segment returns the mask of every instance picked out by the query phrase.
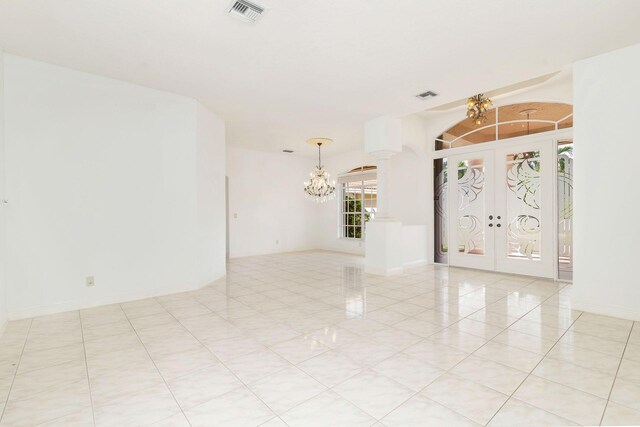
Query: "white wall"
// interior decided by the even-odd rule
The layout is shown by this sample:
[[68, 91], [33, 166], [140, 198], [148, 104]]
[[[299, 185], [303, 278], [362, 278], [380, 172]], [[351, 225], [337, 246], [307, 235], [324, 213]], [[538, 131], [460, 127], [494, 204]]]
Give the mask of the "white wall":
[[427, 234], [428, 236], [429, 229], [427, 225], [403, 225], [402, 227], [403, 239], [403, 262], [405, 266], [415, 264], [428, 263]]
[[197, 146], [196, 150], [197, 164], [197, 192], [198, 234], [200, 253], [200, 272], [199, 285], [207, 284], [226, 273], [226, 216], [225, 193], [226, 155], [225, 132], [225, 125], [221, 119], [206, 108], [198, 103], [197, 108]]
[[[338, 221], [338, 198], [321, 204], [308, 200], [304, 196], [302, 183], [314, 167], [316, 159], [285, 154], [277, 154], [232, 147], [227, 147], [227, 174], [229, 178], [229, 209], [230, 257], [236, 257], [301, 250], [318, 249], [330, 250], [364, 255], [365, 246], [363, 241], [339, 238]], [[424, 212], [427, 201], [424, 196], [425, 188], [415, 184], [423, 181], [426, 168], [422, 155], [407, 146], [392, 163], [391, 171], [393, 199], [392, 212], [409, 226], [403, 233], [406, 241], [404, 258], [407, 263], [426, 261], [426, 230]], [[323, 163], [333, 179], [340, 174], [363, 165], [374, 165], [376, 160], [359, 150], [323, 158]], [[407, 144], [412, 141], [412, 133], [408, 131]]]
[[7, 207], [1, 202], [6, 199], [5, 194], [5, 172], [6, 168], [5, 164], [4, 135], [4, 116], [3, 112], [4, 102], [4, 79], [3, 54], [0, 49], [0, 337], [6, 324], [7, 317], [6, 294], [5, 265], [6, 237], [6, 211]]
[[640, 320], [640, 286], [638, 282], [638, 263], [640, 232], [635, 219], [636, 209], [640, 208], [636, 159], [640, 158], [640, 147], [637, 136], [637, 107], [640, 91], [640, 44], [575, 63], [574, 69], [574, 104], [575, 118], [574, 133], [576, 158], [574, 199], [575, 203], [574, 240], [575, 248], [573, 302], [575, 308], [607, 315]]
[[[108, 303], [195, 288], [224, 275], [224, 212], [219, 209], [224, 203], [224, 125], [217, 117], [204, 111], [195, 100], [5, 54], [5, 137], [7, 164], [7, 198], [11, 201], [7, 211], [7, 276], [9, 316], [14, 318]], [[86, 287], [85, 276], [95, 276], [96, 286]]]
[[317, 204], [304, 196], [303, 184], [314, 167], [315, 160], [284, 153], [278, 154], [232, 147], [227, 147], [227, 173], [229, 180], [229, 218], [230, 258], [281, 252], [315, 249], [314, 230], [318, 225]]

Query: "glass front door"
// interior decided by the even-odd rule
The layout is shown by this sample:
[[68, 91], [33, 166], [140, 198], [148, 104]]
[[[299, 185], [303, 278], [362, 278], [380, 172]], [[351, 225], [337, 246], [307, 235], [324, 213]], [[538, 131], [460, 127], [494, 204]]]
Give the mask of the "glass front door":
[[497, 223], [500, 227], [496, 228], [496, 267], [498, 271], [544, 277], [554, 277], [554, 205], [554, 182], [556, 174], [556, 168], [554, 164], [553, 140], [547, 140], [514, 145], [495, 150], [496, 164], [501, 165], [495, 169], [496, 179], [496, 191], [495, 208]]
[[447, 162], [448, 188], [448, 209], [449, 261], [450, 265], [545, 277], [554, 277], [554, 192], [553, 185], [558, 167], [554, 166], [553, 140], [548, 139], [506, 145], [499, 148], [449, 157]]

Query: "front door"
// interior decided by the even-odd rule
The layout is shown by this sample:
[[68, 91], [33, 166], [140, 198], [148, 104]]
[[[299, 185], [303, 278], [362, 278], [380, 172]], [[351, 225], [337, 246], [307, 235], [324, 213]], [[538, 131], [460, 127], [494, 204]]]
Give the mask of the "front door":
[[499, 148], [477, 151], [450, 157], [448, 162], [449, 190], [449, 207], [450, 265], [554, 278], [554, 186], [556, 169], [554, 165], [553, 139], [547, 138], [506, 145]]

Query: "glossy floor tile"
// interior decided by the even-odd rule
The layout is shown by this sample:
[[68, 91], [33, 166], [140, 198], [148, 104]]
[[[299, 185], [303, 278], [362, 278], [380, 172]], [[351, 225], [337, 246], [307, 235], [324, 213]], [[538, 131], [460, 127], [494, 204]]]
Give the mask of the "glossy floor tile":
[[361, 257], [321, 251], [233, 259], [225, 278], [196, 291], [10, 322], [0, 341], [0, 426], [369, 426], [638, 425], [640, 419], [640, 325], [630, 321], [575, 311], [571, 307], [571, 285], [527, 277], [425, 265], [408, 268], [402, 275], [387, 278], [365, 274]]

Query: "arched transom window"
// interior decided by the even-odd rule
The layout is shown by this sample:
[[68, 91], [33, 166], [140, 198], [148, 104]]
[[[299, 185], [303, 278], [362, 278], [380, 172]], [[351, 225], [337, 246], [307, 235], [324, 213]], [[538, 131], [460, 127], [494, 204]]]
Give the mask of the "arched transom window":
[[563, 103], [543, 102], [528, 102], [495, 107], [486, 113], [487, 121], [479, 126], [475, 125], [471, 119], [464, 119], [442, 133], [435, 141], [435, 149], [440, 150], [459, 147], [546, 132], [573, 127], [573, 110], [572, 105]]

